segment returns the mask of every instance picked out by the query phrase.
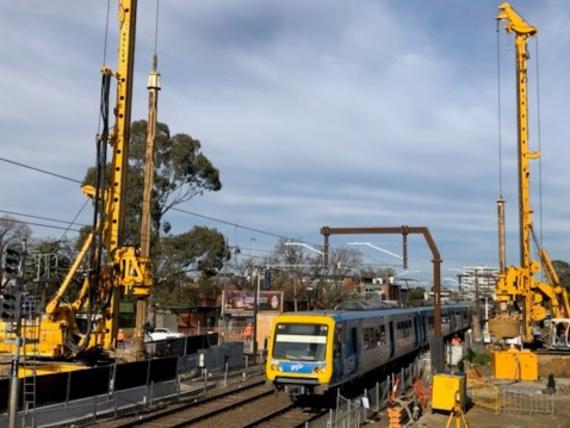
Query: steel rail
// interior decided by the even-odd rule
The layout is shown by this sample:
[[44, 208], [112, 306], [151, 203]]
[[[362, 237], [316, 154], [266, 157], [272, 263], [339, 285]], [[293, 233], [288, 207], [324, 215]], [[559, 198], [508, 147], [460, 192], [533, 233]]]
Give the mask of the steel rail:
[[128, 416], [131, 420], [124, 422], [124, 423], [112, 424], [113, 428], [125, 428], [139, 426], [145, 423], [149, 423], [154, 421], [197, 406], [213, 402], [222, 399], [231, 395], [240, 393], [265, 384], [265, 380], [260, 380], [260, 381], [230, 389], [221, 393], [199, 399], [190, 399], [188, 402], [168, 408], [159, 410], [143, 416], [138, 417], [134, 416]]
[[[270, 423], [278, 418], [286, 418], [288, 413], [299, 417], [299, 421], [283, 420], [284, 426], [298, 428], [304, 428], [307, 422], [311, 422], [319, 418], [328, 412], [328, 410], [317, 410], [310, 414], [302, 415], [303, 414], [295, 415], [295, 412], [303, 412], [303, 409], [294, 404], [289, 404], [289, 405], [261, 417], [243, 426], [243, 428], [251, 428], [265, 425], [266, 423]], [[292, 421], [294, 425], [291, 425]]]

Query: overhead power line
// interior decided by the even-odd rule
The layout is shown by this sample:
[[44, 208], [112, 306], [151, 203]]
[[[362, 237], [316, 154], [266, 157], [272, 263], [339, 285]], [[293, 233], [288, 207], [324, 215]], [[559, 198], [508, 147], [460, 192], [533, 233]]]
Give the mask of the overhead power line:
[[[260, 234], [290, 241], [303, 242], [316, 246], [321, 245], [300, 240], [276, 233], [249, 226], [244, 225], [218, 218], [174, 207], [172, 210], [196, 217], [241, 229]], [[27, 164], [2, 157], [0, 157], [0, 161], [6, 162], [18, 166], [55, 177], [79, 184], [83, 184], [83, 181], [77, 179]]]
[[0, 161], [8, 163], [28, 169], [45, 174], [73, 182], [80, 184], [83, 183], [79, 180], [66, 176], [56, 173], [49, 171], [23, 163], [15, 161], [2, 157], [0, 157]]
[[275, 237], [281, 239], [292, 240], [292, 238], [286, 236], [271, 232], [248, 226], [243, 225], [225, 220], [193, 212], [184, 209], [178, 208], [172, 208], [172, 210], [208, 220], [238, 228], [265, 235]]
[[35, 215], [31, 214], [27, 214], [19, 212], [7, 210], [0, 209], [0, 212], [5, 214], [31, 218], [48, 221], [52, 222], [66, 224], [64, 225], [74, 224], [78, 226], [87, 226], [89, 225], [85, 224], [70, 222], [66, 220], [62, 220], [49, 217]]
[[10, 219], [10, 221], [12, 221], [16, 223], [25, 224], [30, 226], [34, 226], [47, 228], [61, 230], [69, 230], [77, 232], [80, 232], [80, 229], [64, 227], [65, 226], [59, 226], [33, 222], [25, 221], [17, 219]]

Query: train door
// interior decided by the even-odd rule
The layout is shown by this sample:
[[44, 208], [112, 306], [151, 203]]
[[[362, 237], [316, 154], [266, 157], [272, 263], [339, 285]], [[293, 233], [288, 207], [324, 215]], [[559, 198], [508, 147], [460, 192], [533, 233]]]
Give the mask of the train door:
[[389, 331], [390, 351], [390, 358], [394, 356], [395, 350], [395, 342], [394, 329], [394, 325], [393, 321], [390, 321], [389, 324]]
[[418, 317], [416, 316], [415, 315], [413, 319], [414, 333], [414, 346], [416, 349], [419, 345], [419, 334], [418, 321]]
[[351, 362], [350, 366], [351, 368], [350, 373], [356, 373], [358, 369], [358, 357], [359, 353], [358, 338], [358, 326], [352, 326], [350, 330], [350, 343], [349, 348], [351, 355]]
[[420, 319], [421, 321], [422, 339], [422, 343], [423, 345], [427, 344], [427, 325], [426, 314], [424, 313], [423, 312]]
[[342, 345], [343, 329], [341, 323], [337, 323], [335, 327], [334, 339], [333, 350], [333, 380], [336, 381], [342, 379], [344, 375], [344, 361], [342, 353]]

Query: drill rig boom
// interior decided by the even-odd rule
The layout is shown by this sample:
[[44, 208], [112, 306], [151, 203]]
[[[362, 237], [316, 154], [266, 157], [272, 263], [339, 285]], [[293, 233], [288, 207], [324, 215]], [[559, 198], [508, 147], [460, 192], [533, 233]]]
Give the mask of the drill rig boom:
[[[518, 139], [518, 166], [520, 266], [510, 266], [499, 273], [496, 291], [501, 313], [505, 314], [515, 306], [519, 307], [522, 313], [522, 323], [521, 330], [523, 342], [534, 342], [534, 327], [538, 326], [550, 315], [558, 318], [562, 316], [563, 309], [565, 316], [570, 316], [570, 306], [566, 290], [561, 284], [547, 253], [534, 237], [532, 210], [530, 195], [530, 161], [541, 157], [538, 151], [529, 151], [528, 112], [528, 87], [527, 82], [528, 60], [527, 40], [537, 35], [537, 28], [527, 23], [507, 2], [499, 5], [499, 12], [496, 18], [498, 22], [505, 21], [505, 30], [515, 36]], [[535, 276], [542, 268], [545, 272], [549, 282], [539, 281]], [[539, 261], [533, 259], [531, 244], [533, 239], [538, 249]]]

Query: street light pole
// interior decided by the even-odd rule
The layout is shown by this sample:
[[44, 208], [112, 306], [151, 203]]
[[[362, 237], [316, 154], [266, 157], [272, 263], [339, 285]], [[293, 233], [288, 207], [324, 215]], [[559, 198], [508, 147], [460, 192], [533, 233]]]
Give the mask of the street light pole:
[[254, 273], [252, 273], [252, 280], [254, 284], [254, 309], [253, 332], [253, 354], [254, 362], [257, 362], [257, 354], [258, 348], [257, 344], [258, 328], [258, 324], [257, 320], [259, 309], [258, 310], [259, 302], [260, 285], [261, 275], [261, 268], [255, 268]]

